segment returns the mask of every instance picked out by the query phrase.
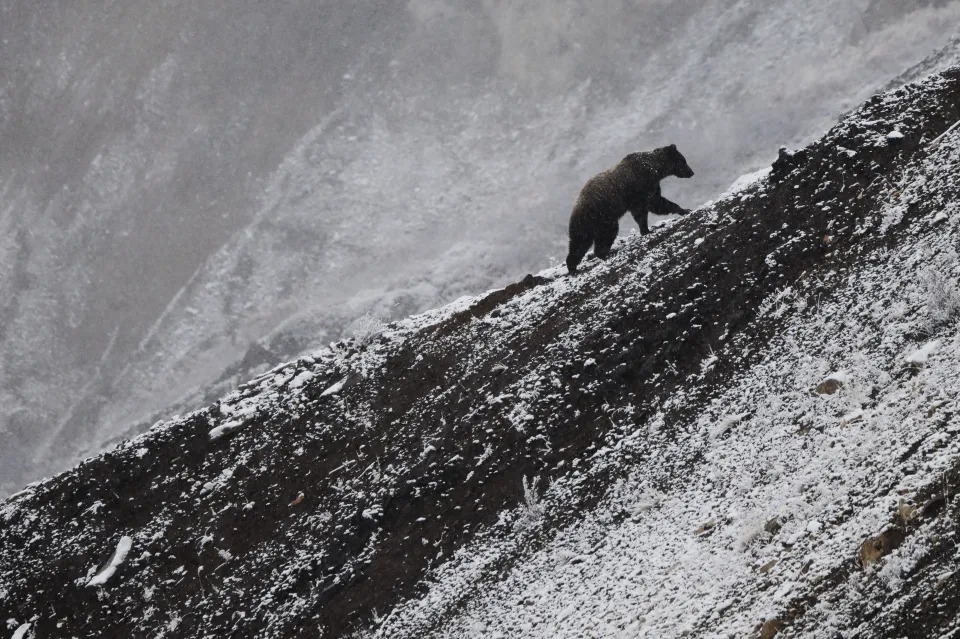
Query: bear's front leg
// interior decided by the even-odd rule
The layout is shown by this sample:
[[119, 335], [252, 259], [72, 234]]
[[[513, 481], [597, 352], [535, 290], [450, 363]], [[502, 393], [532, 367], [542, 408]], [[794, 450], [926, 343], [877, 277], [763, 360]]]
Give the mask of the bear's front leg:
[[569, 250], [566, 262], [569, 274], [574, 274], [577, 270], [578, 266], [594, 241], [594, 237], [589, 228], [582, 228], [581, 225], [571, 224], [570, 231], [569, 246]]
[[662, 197], [660, 197], [653, 207], [655, 212], [661, 215], [673, 214], [684, 215], [691, 211], [683, 208], [677, 204]]
[[690, 209], [685, 209], [673, 202], [663, 197], [659, 185], [658, 185], [654, 194], [650, 201], [650, 209], [654, 212], [660, 215], [674, 214], [683, 215], [690, 212]]

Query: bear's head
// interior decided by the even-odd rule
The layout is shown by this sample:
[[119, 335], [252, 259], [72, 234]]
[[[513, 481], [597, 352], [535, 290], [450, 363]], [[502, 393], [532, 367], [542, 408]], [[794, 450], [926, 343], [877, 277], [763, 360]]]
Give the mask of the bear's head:
[[657, 154], [662, 162], [663, 175], [672, 175], [681, 178], [689, 178], [694, 176], [694, 172], [689, 166], [684, 156], [680, 153], [675, 144], [671, 144], [668, 146], [657, 149]]

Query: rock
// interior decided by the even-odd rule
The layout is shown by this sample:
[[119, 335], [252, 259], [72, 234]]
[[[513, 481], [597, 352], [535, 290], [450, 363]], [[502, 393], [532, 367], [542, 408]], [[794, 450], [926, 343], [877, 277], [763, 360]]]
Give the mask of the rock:
[[903, 524], [905, 525], [916, 517], [919, 511], [917, 507], [908, 503], [901, 498], [898, 504], [898, 513]]
[[771, 535], [775, 535], [782, 529], [782, 524], [779, 517], [774, 517], [765, 523], [764, 530]]
[[849, 382], [849, 376], [843, 371], [839, 371], [830, 374], [819, 383], [815, 389], [815, 393], [822, 395], [832, 395]]
[[928, 419], [933, 417], [937, 412], [946, 402], [942, 400], [938, 400], [933, 402], [930, 406], [926, 413], [926, 416]]
[[918, 515], [927, 518], [936, 516], [947, 502], [947, 496], [941, 494], [937, 494], [930, 498], [923, 506]]
[[759, 639], [772, 639], [782, 630], [784, 625], [782, 621], [778, 619], [771, 619], [764, 622], [761, 626], [759, 634]]
[[793, 153], [785, 147], [780, 147], [778, 151], [778, 158], [772, 165], [771, 176], [774, 181], [780, 181], [794, 169], [804, 164], [807, 159], [808, 153], [804, 148]]
[[840, 421], [840, 426], [847, 426], [862, 420], [865, 414], [862, 408], [857, 408], [843, 416]]
[[927, 343], [922, 347], [912, 352], [905, 357], [906, 364], [916, 367], [920, 367], [926, 364], [930, 356], [939, 350], [941, 344], [940, 340], [934, 340]]
[[901, 529], [894, 527], [885, 531], [878, 536], [867, 539], [861, 546], [860, 551], [860, 557], [861, 563], [864, 568], [868, 567], [877, 563], [885, 556], [889, 554], [901, 545], [905, 539], [905, 534]]
[[837, 392], [843, 385], [843, 383], [837, 380], [832, 379], [828, 379], [821, 382], [815, 389], [818, 394], [822, 394], [831, 395]]

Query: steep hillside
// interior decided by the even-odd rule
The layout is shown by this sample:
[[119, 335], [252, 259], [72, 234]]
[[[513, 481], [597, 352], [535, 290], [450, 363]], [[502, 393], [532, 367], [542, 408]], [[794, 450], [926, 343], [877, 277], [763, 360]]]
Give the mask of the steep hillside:
[[952, 543], [958, 531], [958, 457], [960, 270], [960, 67], [869, 100], [816, 142], [712, 204], [645, 237], [631, 236], [607, 262], [587, 261], [584, 274], [572, 278], [553, 268], [508, 286], [347, 340], [263, 374], [202, 411], [155, 426], [149, 432], [7, 500], [0, 508], [0, 615], [14, 636], [318, 637], [791, 636], [927, 637], [955, 632], [960, 562]]
[[538, 270], [563, 257], [565, 215], [583, 179], [637, 149], [676, 142], [697, 167], [697, 179], [665, 187], [687, 207], [711, 197], [737, 176], [771, 162], [779, 144], [804, 144], [820, 136], [837, 118], [956, 34], [960, 0], [808, 0], [803, 7], [760, 0], [648, 0], [644, 2], [391, 0], [252, 2], [221, 0], [134, 0], [91, 2], [10, 0], [0, 10], [0, 495], [61, 470], [167, 415], [193, 410], [267, 368], [351, 334], [354, 322], [368, 312], [390, 321], [511, 281], [515, 274]]

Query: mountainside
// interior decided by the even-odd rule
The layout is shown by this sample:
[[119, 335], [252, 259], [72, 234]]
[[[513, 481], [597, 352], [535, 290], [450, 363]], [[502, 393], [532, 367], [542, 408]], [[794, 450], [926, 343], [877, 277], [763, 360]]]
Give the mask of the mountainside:
[[952, 637], [960, 604], [960, 559], [952, 542], [958, 533], [960, 316], [960, 67], [866, 101], [812, 145], [743, 181], [724, 198], [644, 237], [633, 235], [605, 263], [589, 260], [577, 278], [552, 268], [495, 291], [380, 328], [369, 322], [356, 337], [269, 371], [204, 409], [163, 424], [50, 480], [29, 487], [0, 505], [0, 614], [15, 637], [109, 636], [630, 637]]
[[88, 3], [11, 1], [0, 4], [0, 423], [0, 494], [7, 494], [149, 426], [160, 416], [193, 410], [275, 364], [349, 335], [366, 312], [391, 321], [512, 280], [515, 274], [539, 270], [563, 257], [566, 216], [583, 180], [631, 151], [676, 142], [697, 169], [697, 180], [666, 186], [672, 199], [694, 207], [739, 175], [770, 163], [779, 144], [805, 144], [898, 73], [956, 35], [959, 0], [812, 0], [803, 6], [754, 0], [611, 2], [455, 2], [448, 0], [238, 3], [224, 0], [131, 0]]

